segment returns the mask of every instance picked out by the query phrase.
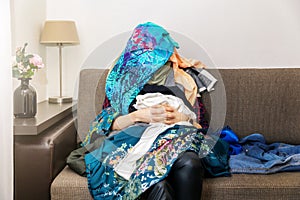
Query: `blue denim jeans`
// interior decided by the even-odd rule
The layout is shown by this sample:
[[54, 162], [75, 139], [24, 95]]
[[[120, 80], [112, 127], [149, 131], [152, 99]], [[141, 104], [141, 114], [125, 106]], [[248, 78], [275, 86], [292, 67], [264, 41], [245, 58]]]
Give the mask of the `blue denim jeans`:
[[229, 161], [229, 165], [231, 169], [231, 173], [257, 173], [266, 174], [285, 171], [300, 171], [300, 145], [293, 145], [282, 143], [278, 143], [266, 144], [264, 137], [260, 134], [255, 133], [241, 139], [240, 142], [243, 148], [243, 152], [237, 155], [232, 155]]

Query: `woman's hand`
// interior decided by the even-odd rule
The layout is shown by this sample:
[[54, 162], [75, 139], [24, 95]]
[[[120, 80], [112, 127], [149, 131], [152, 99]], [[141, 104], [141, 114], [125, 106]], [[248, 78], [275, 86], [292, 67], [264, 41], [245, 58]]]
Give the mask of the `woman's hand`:
[[166, 104], [162, 105], [164, 106], [166, 113], [166, 118], [164, 122], [164, 123], [169, 125], [172, 124], [182, 121], [188, 121], [189, 118], [185, 114], [178, 112], [178, 110]]
[[[189, 119], [189, 117], [182, 113], [178, 112], [178, 110], [168, 105], [164, 105], [165, 109], [167, 113], [166, 119], [164, 123], [169, 125], [172, 124], [182, 121], [188, 121]], [[197, 128], [202, 128], [200, 124], [194, 121], [193, 121], [192, 125]]]
[[153, 123], [157, 123], [159, 122], [164, 123], [164, 122], [166, 118], [166, 112], [164, 106], [160, 105], [156, 105], [149, 108], [142, 109], [138, 110], [135, 111], [126, 115], [120, 116], [115, 119], [112, 125], [112, 130], [120, 130], [134, 124], [134, 123], [138, 122]]
[[[169, 125], [182, 121], [188, 121], [189, 118], [185, 114], [178, 112], [178, 110], [174, 108], [167, 104], [163, 104], [161, 105], [156, 105], [149, 108], [145, 108], [143, 109], [137, 110], [127, 115], [121, 116], [115, 119], [112, 126], [112, 130], [120, 130], [129, 126], [132, 125], [137, 122], [152, 123], [164, 123], [168, 125]], [[194, 124], [193, 125], [197, 127], [201, 127], [199, 124], [194, 122]]]
[[157, 122], [168, 124], [168, 125], [176, 123], [182, 121], [187, 121], [189, 117], [182, 113], [178, 112], [178, 110], [174, 108], [167, 104], [161, 104], [163, 105], [158, 105], [143, 109], [138, 110], [132, 113], [133, 117], [133, 121], [137, 122], [137, 121], [141, 122], [150, 123], [159, 123]]
[[153, 123], [157, 123], [159, 122], [164, 123], [164, 121], [166, 118], [166, 111], [163, 105], [156, 105], [151, 107], [138, 110], [130, 114], [132, 117], [133, 121], [138, 122]]

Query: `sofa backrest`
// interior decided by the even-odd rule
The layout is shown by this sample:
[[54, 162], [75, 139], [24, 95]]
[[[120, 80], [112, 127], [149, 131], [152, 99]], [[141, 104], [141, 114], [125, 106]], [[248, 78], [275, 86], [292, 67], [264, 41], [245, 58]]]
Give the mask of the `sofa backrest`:
[[105, 94], [105, 83], [108, 70], [102, 69], [84, 69], [80, 71], [79, 84], [78, 94], [77, 109], [77, 123], [78, 139], [82, 141], [85, 137], [88, 132], [90, 124], [100, 112], [102, 108], [102, 104], [104, 100]]
[[[207, 116], [211, 121], [211, 125], [216, 120], [222, 121], [223, 115], [225, 119], [224, 125], [229, 125], [237, 134], [240, 138], [253, 133], [262, 133], [266, 138], [267, 142], [283, 142], [293, 144], [300, 144], [300, 68], [274, 68], [272, 69], [209, 69], [208, 71], [214, 75], [218, 80], [214, 91], [203, 94], [203, 100], [204, 104], [207, 109]], [[108, 71], [104, 69], [83, 69], [80, 74], [78, 101], [78, 133], [80, 139], [84, 138], [88, 130], [90, 123], [95, 117], [100, 112], [105, 93], [104, 91], [105, 81]], [[215, 99], [225, 99], [218, 103]], [[226, 113], [224, 113], [224, 105], [226, 109]], [[212, 100], [217, 103], [212, 104]], [[222, 93], [225, 88], [225, 94]]]

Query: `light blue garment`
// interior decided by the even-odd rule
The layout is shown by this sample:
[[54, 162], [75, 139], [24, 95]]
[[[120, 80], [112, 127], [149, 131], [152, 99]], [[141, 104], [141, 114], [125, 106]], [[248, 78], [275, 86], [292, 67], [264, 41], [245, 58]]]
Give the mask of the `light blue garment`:
[[300, 171], [300, 145], [293, 145], [282, 143], [277, 143], [267, 144], [263, 135], [256, 133], [243, 138], [240, 142], [243, 148], [243, 152], [237, 155], [232, 155], [229, 161], [229, 165], [231, 169], [231, 173], [250, 173], [267, 174], [285, 171]]

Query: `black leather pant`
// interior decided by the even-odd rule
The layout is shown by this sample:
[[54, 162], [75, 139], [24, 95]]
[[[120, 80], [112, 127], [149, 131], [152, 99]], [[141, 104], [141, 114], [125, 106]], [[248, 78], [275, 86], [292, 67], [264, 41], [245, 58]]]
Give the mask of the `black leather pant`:
[[143, 195], [142, 199], [153, 200], [174, 200], [172, 199], [181, 200], [201, 200], [202, 184], [204, 174], [204, 170], [202, 165], [201, 160], [195, 152], [185, 152], [177, 159], [171, 169], [170, 173], [167, 178], [149, 188]]

